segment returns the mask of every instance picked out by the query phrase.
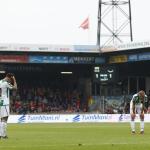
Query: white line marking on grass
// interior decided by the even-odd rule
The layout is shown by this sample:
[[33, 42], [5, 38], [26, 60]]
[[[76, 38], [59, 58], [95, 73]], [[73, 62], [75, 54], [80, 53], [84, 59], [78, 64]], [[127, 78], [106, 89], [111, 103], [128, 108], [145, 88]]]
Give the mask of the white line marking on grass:
[[89, 144], [82, 143], [70, 144], [58, 144], [60, 145], [56, 144], [42, 145], [38, 145], [26, 146], [23, 145], [23, 146], [18, 145], [20, 146], [11, 145], [13, 146], [9, 145], [11, 146], [4, 145], [6, 146], [0, 146], [0, 148], [33, 148], [34, 146], [34, 148], [38, 147], [36, 148], [41, 147], [58, 147], [59, 146], [60, 147], [65, 146], [63, 147], [70, 146], [95, 146], [108, 145], [112, 145], [110, 146], [115, 145], [113, 146], [118, 145], [144, 145], [145, 144], [150, 145], [150, 143], [149, 142], [137, 143], [127, 143], [124, 142], [120, 143], [105, 143], [91, 144], [93, 143]]

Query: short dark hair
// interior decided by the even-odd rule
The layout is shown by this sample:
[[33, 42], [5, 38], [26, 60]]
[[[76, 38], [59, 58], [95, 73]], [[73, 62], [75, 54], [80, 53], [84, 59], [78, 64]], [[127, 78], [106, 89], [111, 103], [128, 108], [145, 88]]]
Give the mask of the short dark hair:
[[14, 74], [12, 73], [8, 73], [7, 72], [6, 77], [10, 78], [14, 76]]

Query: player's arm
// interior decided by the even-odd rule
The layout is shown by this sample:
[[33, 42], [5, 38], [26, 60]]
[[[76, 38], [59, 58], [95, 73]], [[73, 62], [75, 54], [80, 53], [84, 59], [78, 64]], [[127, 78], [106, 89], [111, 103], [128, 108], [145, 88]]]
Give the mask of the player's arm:
[[135, 113], [135, 96], [133, 96], [130, 102], [130, 113], [133, 114]]
[[133, 97], [130, 103], [130, 108], [131, 120], [134, 120], [136, 115], [135, 108], [135, 103], [133, 99]]
[[132, 108], [132, 113], [135, 114], [135, 101], [134, 100], [130, 102], [132, 103], [131, 106], [132, 104], [131, 110]]
[[143, 108], [144, 112], [147, 112], [148, 108], [148, 99], [147, 95], [145, 95], [145, 99], [143, 104]]
[[7, 87], [12, 90], [13, 89], [17, 90], [15, 89], [17, 89], [17, 85], [16, 80], [14, 76], [13, 76], [10, 78], [10, 82], [7, 82]]
[[13, 76], [12, 78], [14, 83], [13, 84], [12, 90], [13, 89], [17, 89], [17, 85], [15, 77]]

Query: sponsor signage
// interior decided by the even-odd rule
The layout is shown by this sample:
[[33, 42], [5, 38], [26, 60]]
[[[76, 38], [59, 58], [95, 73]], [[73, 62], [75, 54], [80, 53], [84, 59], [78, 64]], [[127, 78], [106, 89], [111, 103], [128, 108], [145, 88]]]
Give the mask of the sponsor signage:
[[[131, 118], [130, 119], [130, 114], [60, 114], [46, 115], [40, 114], [42, 115], [10, 115], [8, 121], [8, 123], [69, 123], [78, 122], [82, 123], [83, 122], [87, 122], [92, 123], [97, 122], [101, 123], [102, 122], [130, 122]], [[145, 122], [150, 122], [150, 114], [145, 114]], [[136, 122], [140, 122], [140, 119], [138, 115], [137, 115], [135, 120]]]
[[125, 50], [136, 49], [150, 47], [150, 41], [141, 41], [139, 42], [132, 42], [118, 45], [117, 48], [119, 50]]
[[95, 58], [93, 57], [82, 57], [79, 56], [75, 57], [70, 57], [69, 59], [69, 63], [80, 64], [91, 64], [95, 63]]
[[38, 45], [30, 44], [0, 44], [0, 51], [30, 51], [28, 52], [32, 51], [31, 52], [37, 51], [41, 52], [39, 51], [46, 52], [73, 52], [74, 50], [74, 49], [73, 45], [45, 45], [47, 44], [43, 45], [40, 45], [36, 44]]
[[148, 53], [142, 53], [138, 55], [138, 60], [150, 60], [150, 52], [146, 52]]
[[27, 63], [28, 61], [28, 56], [26, 55], [0, 55], [0, 62], [14, 63]]
[[0, 45], [0, 49], [1, 51], [10, 50], [10, 46], [8, 45]]
[[138, 54], [130, 54], [132, 55], [128, 55], [128, 61], [138, 61]]
[[99, 49], [98, 46], [94, 45], [50, 45], [46, 44], [44, 45], [24, 44], [0, 44], [0, 51], [20, 51], [37, 52], [82, 52], [89, 53], [87, 52], [92, 53], [99, 53]]
[[33, 51], [46, 52], [72, 52], [73, 50], [73, 46], [71, 45], [30, 45], [28, 44], [24, 45], [18, 44], [20, 45], [12, 45], [12, 50], [17, 51], [27, 51], [31, 52], [29, 51], [35, 52]]
[[143, 48], [149, 48], [150, 46], [150, 41], [142, 41], [138, 42], [134, 42], [126, 43], [115, 45], [106, 46], [101, 48], [101, 52], [105, 53], [106, 52], [112, 52], [126, 50], [138, 49]]
[[105, 59], [104, 58], [96, 57], [85, 57], [79, 56], [75, 57], [61, 56], [29, 56], [29, 63], [63, 63], [78, 64], [100, 64], [105, 63]]
[[68, 63], [68, 57], [66, 56], [29, 56], [29, 63]]
[[128, 61], [128, 59], [127, 55], [119, 55], [115, 56], [110, 56], [109, 59], [109, 63], [123, 63]]
[[74, 45], [74, 51], [77, 52], [83, 52], [96, 53], [100, 53], [99, 48], [100, 50], [99, 46], [95, 45]]
[[103, 57], [84, 57], [79, 56], [75, 57], [70, 57], [69, 59], [69, 63], [82, 64], [104, 64], [105, 62], [105, 58]]
[[143, 52], [145, 53], [132, 54], [128, 55], [128, 61], [139, 61], [150, 60], [150, 52]]

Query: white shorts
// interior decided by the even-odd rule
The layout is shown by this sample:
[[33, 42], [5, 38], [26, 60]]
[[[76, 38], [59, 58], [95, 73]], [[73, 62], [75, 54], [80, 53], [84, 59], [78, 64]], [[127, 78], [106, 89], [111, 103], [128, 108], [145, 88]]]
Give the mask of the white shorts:
[[[139, 114], [140, 115], [142, 113], [143, 109], [143, 104], [142, 103], [140, 104], [136, 104], [135, 107], [135, 113]], [[130, 106], [130, 114], [133, 114], [133, 101], [131, 99]]]
[[0, 118], [6, 117], [9, 116], [10, 112], [9, 105], [5, 105], [7, 106], [0, 106]]

